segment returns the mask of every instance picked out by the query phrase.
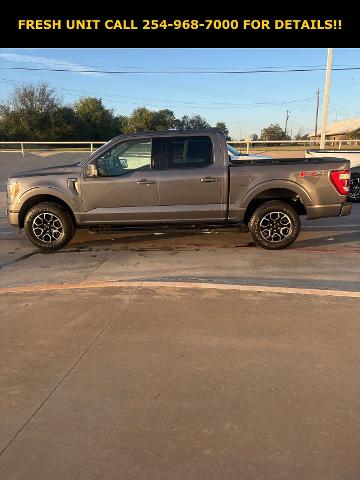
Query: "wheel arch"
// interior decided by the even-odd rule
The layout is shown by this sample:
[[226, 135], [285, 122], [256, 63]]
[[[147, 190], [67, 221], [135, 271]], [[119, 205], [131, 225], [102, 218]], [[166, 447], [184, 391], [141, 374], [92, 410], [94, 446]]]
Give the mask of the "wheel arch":
[[56, 204], [60, 206], [66, 210], [70, 215], [75, 226], [76, 224], [76, 219], [72, 209], [68, 203], [58, 196], [54, 194], [40, 193], [35, 195], [31, 196], [24, 201], [19, 212], [19, 228], [23, 228], [24, 224], [25, 218], [30, 209], [34, 206], [41, 203], [51, 203]]
[[307, 215], [307, 205], [311, 205], [311, 199], [308, 193], [304, 189], [294, 182], [289, 182], [275, 181], [270, 184], [266, 183], [256, 187], [250, 191], [244, 200], [245, 211], [244, 218], [244, 223], [248, 223], [255, 210], [262, 204], [270, 200], [277, 200], [285, 202], [292, 206], [299, 215]]

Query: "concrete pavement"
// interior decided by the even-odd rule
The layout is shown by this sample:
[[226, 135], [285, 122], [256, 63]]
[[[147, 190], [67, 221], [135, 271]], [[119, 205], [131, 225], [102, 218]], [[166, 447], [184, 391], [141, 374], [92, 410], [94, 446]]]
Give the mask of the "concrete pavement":
[[[360, 275], [360, 205], [355, 205], [349, 217], [304, 222], [299, 240], [288, 249], [273, 253], [253, 246], [249, 234], [234, 232], [205, 232], [93, 234], [81, 230], [64, 250], [50, 254], [39, 253], [25, 237], [0, 217], [0, 480], [162, 480], [175, 479], [318, 480], [359, 479], [360, 380], [358, 375], [360, 334], [359, 311]], [[5, 197], [0, 191], [0, 209]]]
[[7, 480], [170, 479], [315, 479], [320, 480], [357, 479], [359, 474], [360, 382], [358, 375], [360, 327], [358, 320], [359, 299], [290, 296], [275, 294], [262, 294], [183, 289], [153, 289], [136, 284], [131, 288], [93, 289], [0, 295], [2, 307], [1, 322], [1, 440], [0, 478]]
[[360, 266], [358, 260], [360, 249], [360, 205], [354, 205], [352, 215], [347, 217], [309, 221], [304, 221], [303, 230], [298, 240], [288, 249], [276, 252], [266, 251], [253, 245], [249, 234], [236, 232], [176, 232], [157, 235], [149, 233], [92, 234], [86, 231], [79, 231], [74, 239], [64, 250], [49, 254], [40, 253], [26, 238], [23, 232], [19, 233], [0, 218], [0, 264], [1, 270], [0, 287], [33, 284], [90, 281], [152, 280], [157, 281], [207, 281], [229, 283], [284, 286], [307, 288], [337, 288], [341, 290], [360, 290]]

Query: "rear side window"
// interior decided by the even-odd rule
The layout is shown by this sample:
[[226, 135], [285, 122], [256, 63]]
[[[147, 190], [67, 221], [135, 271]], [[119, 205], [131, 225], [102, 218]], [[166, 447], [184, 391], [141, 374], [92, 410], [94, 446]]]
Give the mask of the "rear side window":
[[213, 148], [211, 138], [207, 136], [199, 136], [197, 137], [194, 136], [190, 137], [175, 137], [167, 139], [167, 168], [178, 169], [195, 168], [199, 168], [207, 166], [213, 163]]

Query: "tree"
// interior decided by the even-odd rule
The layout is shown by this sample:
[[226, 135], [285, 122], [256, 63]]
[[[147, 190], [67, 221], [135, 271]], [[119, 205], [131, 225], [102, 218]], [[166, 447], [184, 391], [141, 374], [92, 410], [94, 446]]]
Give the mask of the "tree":
[[290, 138], [280, 126], [279, 124], [272, 124], [262, 130], [261, 133], [261, 140], [286, 140], [290, 139]]
[[[199, 130], [211, 128], [209, 122], [200, 115], [184, 116], [176, 119], [174, 112], [169, 109], [151, 110], [145, 107], [136, 108], [130, 115], [115, 115], [112, 109], [106, 108], [100, 98], [92, 97], [81, 98], [72, 105], [64, 105], [61, 98], [49, 84], [43, 82], [38, 84], [28, 84], [15, 88], [8, 100], [0, 105], [0, 140], [32, 140], [36, 141], [69, 140], [107, 140], [123, 132], [127, 133], [149, 131], [182, 130]], [[223, 132], [227, 140], [231, 139], [225, 122], [219, 122], [215, 125]]]
[[129, 117], [121, 117], [124, 127], [124, 131], [129, 133], [147, 131], [161, 131], [174, 129], [176, 125], [176, 121], [174, 112], [168, 109], [164, 109], [157, 111], [150, 110], [145, 107], [139, 107], [132, 112]]
[[152, 125], [152, 130], [157, 131], [161, 131], [174, 129], [176, 125], [176, 119], [173, 111], [169, 109], [163, 109], [156, 112], [153, 112]]
[[11, 139], [34, 140], [53, 139], [52, 132], [54, 130], [61, 132], [63, 127], [68, 128], [62, 124], [64, 119], [61, 120], [55, 115], [62, 106], [61, 98], [57, 96], [56, 91], [46, 83], [43, 82], [37, 85], [27, 84], [15, 88], [8, 101], [0, 106], [0, 115], [1, 129], [5, 137]]
[[300, 128], [296, 134], [294, 138], [296, 139], [294, 140], [308, 140], [309, 138], [309, 134], [304, 134], [302, 129]]
[[79, 135], [82, 139], [90, 140], [106, 140], [120, 134], [119, 127], [120, 125], [112, 110], [106, 108], [103, 104], [101, 99], [93, 97], [84, 97], [75, 102], [74, 107], [76, 117], [78, 121]]
[[130, 116], [126, 119], [124, 131], [127, 133], [133, 133], [152, 130], [154, 123], [153, 121], [154, 113], [145, 107], [139, 107], [132, 112]]
[[226, 140], [230, 141], [231, 139], [231, 137], [229, 135], [229, 131], [224, 122], [218, 122], [215, 127], [221, 130], [224, 134]]
[[186, 115], [181, 118], [182, 119], [177, 119], [175, 123], [176, 123], [176, 129], [187, 130], [187, 129], [192, 130], [200, 130], [210, 128], [210, 124], [202, 117], [199, 115], [195, 115], [191, 117], [190, 117]]
[[349, 133], [346, 135], [347, 139], [348, 139], [352, 140], [350, 139], [356, 140], [360, 138], [360, 129], [358, 129], [354, 131]]
[[79, 122], [72, 107], [70, 106], [63, 106], [55, 110], [53, 114], [51, 123], [48, 130], [46, 139], [50, 138], [58, 140], [77, 140], [79, 137], [79, 131], [80, 129]]

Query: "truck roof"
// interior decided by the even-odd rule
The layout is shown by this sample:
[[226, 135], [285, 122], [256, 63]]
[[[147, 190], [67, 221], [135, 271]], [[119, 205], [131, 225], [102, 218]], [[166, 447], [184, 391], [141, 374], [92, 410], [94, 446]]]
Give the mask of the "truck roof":
[[125, 133], [113, 138], [112, 140], [120, 139], [123, 137], [142, 137], [155, 136], [159, 135], [161, 136], [165, 135], [168, 136], [191, 135], [205, 135], [211, 133], [216, 133], [224, 136], [223, 130], [216, 128], [207, 128], [209, 129], [194, 130], [196, 129], [178, 130], [152, 131], [147, 131], [132, 133]]

